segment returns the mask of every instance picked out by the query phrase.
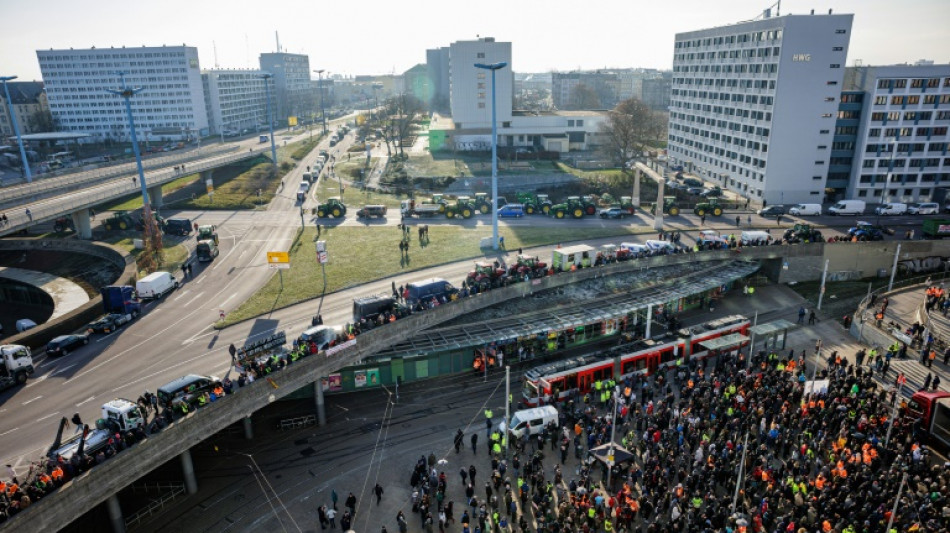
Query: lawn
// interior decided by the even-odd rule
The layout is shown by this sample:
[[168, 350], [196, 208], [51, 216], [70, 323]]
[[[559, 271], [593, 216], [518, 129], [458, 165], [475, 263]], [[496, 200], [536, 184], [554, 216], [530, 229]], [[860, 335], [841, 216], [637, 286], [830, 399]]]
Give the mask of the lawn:
[[[179, 244], [182, 238], [165, 236], [163, 242], [162, 261], [158, 269], [173, 272], [178, 269], [188, 258], [189, 252], [186, 246]], [[101, 240], [122, 249], [130, 253], [133, 257], [137, 257], [143, 250], [134, 248], [133, 239], [140, 238], [140, 234], [136, 233], [136, 237], [129, 236], [130, 232], [109, 232], [109, 236]], [[140, 275], [148, 274], [144, 272], [139, 272]]]
[[174, 201], [174, 206], [179, 209], [212, 209], [231, 210], [254, 209], [267, 204], [276, 193], [278, 180], [274, 176], [272, 162], [268, 159], [258, 158], [243, 165], [234, 165], [220, 168], [215, 171], [213, 195], [208, 195], [205, 183], [195, 183], [189, 189], [182, 191], [187, 194], [181, 199]]
[[[117, 211], [115, 210], [128, 211], [139, 209], [143, 206], [141, 194], [137, 193], [124, 198], [115, 203], [100, 207], [101, 210]], [[199, 174], [189, 174], [167, 183], [162, 186], [163, 197], [167, 196], [186, 187], [195, 183], [199, 178]]]
[[[484, 257], [486, 252], [479, 248], [480, 239], [492, 235], [490, 226], [467, 228], [456, 226], [431, 226], [429, 244], [422, 246], [413, 231], [408, 261], [403, 257], [398, 248], [401, 230], [390, 226], [357, 227], [343, 226], [323, 229], [320, 239], [326, 241], [330, 260], [326, 267], [327, 283], [326, 292], [333, 292], [405, 272], [405, 281], [412, 281], [416, 276], [410, 273], [416, 270], [469, 258]], [[283, 271], [283, 290], [276, 274], [259, 290], [217, 325], [222, 327], [320, 296], [324, 290], [321, 269], [314, 261], [316, 228], [308, 227], [291, 247], [291, 269]], [[625, 236], [633, 233], [633, 229], [621, 226], [585, 229], [582, 235], [568, 224], [563, 227], [501, 227], [500, 232], [509, 250], [570, 241], [580, 238], [591, 239], [614, 236]]]

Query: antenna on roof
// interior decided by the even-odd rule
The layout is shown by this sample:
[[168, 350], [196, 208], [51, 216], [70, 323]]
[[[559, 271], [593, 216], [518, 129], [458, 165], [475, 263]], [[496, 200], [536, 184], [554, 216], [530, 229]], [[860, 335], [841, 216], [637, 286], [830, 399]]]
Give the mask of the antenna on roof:
[[214, 61], [215, 69], [219, 68], [218, 58], [217, 53], [216, 47], [216, 43], [214, 40], [213, 43]]
[[279, 53], [281, 52], [281, 48], [279, 39], [279, 35], [277, 31], [275, 31], [275, 35], [277, 48], [277, 53]]

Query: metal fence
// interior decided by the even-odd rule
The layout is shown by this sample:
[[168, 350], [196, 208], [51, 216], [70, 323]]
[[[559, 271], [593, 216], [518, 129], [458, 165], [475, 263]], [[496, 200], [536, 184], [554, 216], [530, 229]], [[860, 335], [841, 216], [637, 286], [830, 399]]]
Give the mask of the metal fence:
[[158, 493], [159, 497], [150, 501], [145, 507], [139, 510], [125, 519], [126, 527], [143, 524], [153, 515], [162, 512], [165, 506], [179, 496], [184, 495], [186, 491], [185, 485], [181, 483], [170, 483], [138, 484], [132, 486], [132, 492], [149, 494], [154, 491]]

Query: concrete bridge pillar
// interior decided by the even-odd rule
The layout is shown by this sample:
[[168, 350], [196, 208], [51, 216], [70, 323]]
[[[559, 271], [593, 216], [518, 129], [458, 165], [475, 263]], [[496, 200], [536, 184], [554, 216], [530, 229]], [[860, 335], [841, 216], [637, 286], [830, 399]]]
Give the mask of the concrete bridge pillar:
[[640, 210], [640, 183], [642, 171], [634, 167], [633, 172], [633, 179], [632, 204], [634, 208], [635, 212]]
[[664, 222], [664, 215], [663, 211], [664, 203], [664, 182], [662, 176], [657, 182], [658, 193], [654, 221], [654, 229], [658, 231], [662, 231]]
[[198, 489], [192, 458], [189, 449], [181, 453], [180, 457], [186, 489], [188, 494], [195, 494]]
[[116, 494], [112, 494], [106, 501], [109, 517], [114, 533], [126, 533], [126, 526], [120, 503]]
[[650, 340], [651, 336], [652, 314], [653, 305], [649, 303], [647, 310], [646, 322], [645, 329], [645, 338]]
[[92, 239], [91, 220], [89, 209], [82, 209], [71, 214], [72, 219], [76, 233], [81, 239], [88, 240]]
[[245, 417], [243, 421], [244, 435], [247, 440], [253, 440], [253, 428], [252, 421], [251, 417]]
[[318, 425], [322, 427], [326, 425], [325, 400], [321, 380], [314, 381], [314, 392], [317, 415]]
[[150, 204], [153, 209], [157, 209], [163, 207], [163, 196], [162, 189], [161, 185], [157, 185], [147, 189]]

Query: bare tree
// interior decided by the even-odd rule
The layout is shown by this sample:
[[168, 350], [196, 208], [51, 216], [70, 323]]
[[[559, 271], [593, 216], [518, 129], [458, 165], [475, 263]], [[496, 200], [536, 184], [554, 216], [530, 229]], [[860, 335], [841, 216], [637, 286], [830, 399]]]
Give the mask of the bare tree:
[[597, 109], [602, 108], [600, 97], [592, 87], [584, 83], [580, 83], [572, 90], [569, 108], [575, 109]]
[[657, 141], [664, 132], [662, 119], [658, 113], [652, 110], [640, 100], [633, 98], [621, 102], [617, 107], [610, 111], [606, 120], [601, 126], [601, 131], [605, 137], [605, 142], [602, 148], [606, 156], [618, 166], [622, 167], [635, 151], [639, 150], [649, 141]]

